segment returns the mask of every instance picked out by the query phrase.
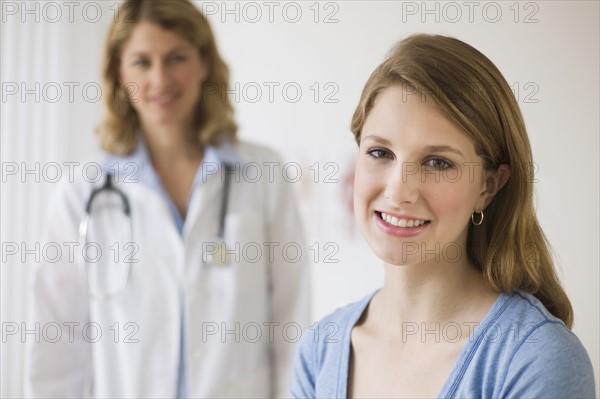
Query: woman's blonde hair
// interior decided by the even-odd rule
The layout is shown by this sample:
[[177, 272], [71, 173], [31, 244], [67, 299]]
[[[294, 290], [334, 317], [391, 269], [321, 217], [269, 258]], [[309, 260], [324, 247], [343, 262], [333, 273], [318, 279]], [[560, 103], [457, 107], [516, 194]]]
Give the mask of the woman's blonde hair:
[[102, 147], [109, 152], [118, 155], [129, 155], [135, 148], [140, 127], [140, 123], [137, 113], [131, 105], [125, 89], [119, 79], [119, 71], [122, 51], [134, 28], [141, 21], [148, 21], [168, 30], [175, 32], [197, 47], [200, 56], [209, 66], [209, 74], [202, 86], [202, 93], [196, 109], [195, 122], [195, 135], [192, 139], [202, 147], [206, 145], [218, 145], [223, 135], [234, 142], [236, 135], [237, 127], [233, 119], [233, 108], [226, 94], [228, 90], [229, 71], [218, 52], [213, 34], [206, 18], [193, 4], [186, 0], [126, 0], [121, 5], [107, 36], [104, 52], [103, 71], [103, 85], [105, 117], [98, 131]]
[[400, 42], [391, 52], [385, 61], [375, 69], [366, 84], [352, 119], [351, 128], [357, 142], [360, 143], [362, 127], [379, 93], [391, 86], [402, 86], [409, 92], [431, 97], [444, 114], [472, 139], [478, 154], [483, 158], [485, 170], [496, 170], [501, 163], [510, 165], [511, 177], [485, 210], [485, 218], [480, 226], [470, 225], [467, 240], [467, 249], [470, 260], [481, 269], [485, 279], [495, 291], [509, 294], [518, 289], [534, 294], [554, 316], [559, 318], [571, 329], [573, 322], [572, 307], [555, 271], [549, 245], [536, 217], [533, 200], [532, 153], [523, 118], [511, 88], [495, 65], [483, 54], [469, 45], [455, 38], [429, 35], [414, 35]]

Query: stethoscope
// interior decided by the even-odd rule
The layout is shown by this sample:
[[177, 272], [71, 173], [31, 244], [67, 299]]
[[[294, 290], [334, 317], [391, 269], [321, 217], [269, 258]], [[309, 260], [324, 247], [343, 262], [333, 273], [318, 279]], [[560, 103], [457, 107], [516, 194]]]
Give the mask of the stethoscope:
[[[92, 218], [92, 208], [94, 200], [101, 193], [106, 192], [108, 193], [113, 192], [119, 197], [123, 214], [125, 217], [123, 224], [123, 232], [129, 233], [124, 242], [133, 243], [133, 225], [131, 215], [131, 209], [129, 200], [126, 194], [113, 184], [113, 174], [109, 172], [106, 176], [106, 180], [102, 186], [93, 190], [92, 191], [86, 203], [85, 212], [81, 220], [79, 227], [79, 241], [83, 248], [87, 248], [88, 240], [89, 225]], [[213, 253], [203, 257], [203, 263], [216, 266], [224, 266], [229, 264], [224, 255], [225, 247], [224, 239], [225, 235], [225, 222], [228, 205], [230, 188], [231, 177], [235, 172], [235, 167], [229, 163], [223, 163], [225, 171], [223, 183], [223, 192], [219, 216], [219, 226], [217, 234], [216, 251]], [[92, 273], [90, 263], [84, 255], [83, 260], [84, 275], [89, 297], [93, 299], [106, 301], [117, 297], [124, 293], [128, 284], [131, 269], [131, 265], [135, 261], [130, 257], [125, 257], [122, 263], [124, 268], [120, 270], [121, 276], [121, 283], [116, 285], [113, 290], [97, 290], [92, 287], [94, 282], [90, 277]]]

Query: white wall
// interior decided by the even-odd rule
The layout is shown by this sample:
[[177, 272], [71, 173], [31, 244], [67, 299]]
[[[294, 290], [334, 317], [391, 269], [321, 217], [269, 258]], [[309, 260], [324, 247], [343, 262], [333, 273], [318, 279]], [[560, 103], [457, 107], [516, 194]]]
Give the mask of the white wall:
[[[223, 55], [232, 69], [232, 85], [240, 84], [235, 105], [242, 138], [265, 143], [279, 149], [287, 159], [302, 164], [303, 178], [296, 187], [302, 200], [309, 240], [320, 248], [314, 275], [314, 310], [316, 319], [382, 285], [382, 266], [352, 228], [352, 217], [344, 208], [342, 184], [327, 182], [327, 176], [341, 181], [350, 167], [356, 150], [348, 126], [365, 80], [395, 41], [415, 32], [451, 34], [475, 46], [493, 60], [518, 93], [538, 167], [536, 189], [539, 219], [557, 254], [560, 274], [575, 309], [575, 330], [592, 357], [598, 386], [599, 354], [599, 170], [599, 2], [540, 1], [536, 2], [457, 2], [343, 1], [339, 2], [250, 2], [197, 2], [208, 12]], [[1, 242], [34, 243], [43, 220], [45, 199], [53, 189], [53, 183], [33, 181], [34, 175], [5, 176], [8, 168], [25, 161], [28, 167], [39, 161], [42, 168], [50, 162], [83, 161], [98, 155], [93, 129], [100, 119], [100, 102], [94, 103], [93, 82], [98, 82], [101, 44], [117, 3], [110, 0], [94, 2], [52, 2], [2, 2], [1, 44], [2, 112], [1, 151], [3, 174], [1, 193]], [[22, 395], [21, 371], [24, 366], [21, 340], [4, 334], [9, 325], [25, 320], [27, 266], [14, 256], [7, 256], [3, 246], [1, 286], [3, 340], [1, 355], [2, 397]], [[39, 100], [21, 91], [23, 81], [28, 89], [40, 81]], [[62, 98], [53, 104], [55, 85], [62, 87]], [[78, 83], [71, 102], [67, 82]], [[292, 102], [297, 86], [303, 91], [297, 102]], [[262, 97], [255, 102], [258, 87], [262, 88]], [[325, 262], [328, 254], [339, 263]], [[302, 12], [298, 22], [294, 22], [298, 8]], [[16, 82], [19, 92], [10, 96]], [[85, 95], [81, 88], [91, 82]], [[269, 85], [275, 87], [270, 100]], [[320, 172], [315, 184], [315, 169]]]

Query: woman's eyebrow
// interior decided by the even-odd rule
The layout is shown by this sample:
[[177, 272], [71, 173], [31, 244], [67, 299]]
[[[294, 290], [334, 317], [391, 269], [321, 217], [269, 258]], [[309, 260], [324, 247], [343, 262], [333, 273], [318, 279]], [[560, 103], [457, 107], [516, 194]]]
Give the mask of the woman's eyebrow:
[[[195, 47], [191, 45], [181, 45], [169, 50], [166, 54], [169, 55], [179, 51], [183, 51], [187, 50], [192, 49]], [[147, 55], [147, 51], [143, 50], [137, 50], [127, 54], [130, 56], [145, 56]]]
[[463, 157], [464, 157], [463, 153], [457, 149], [453, 147], [446, 145], [440, 145], [436, 146], [428, 146], [424, 149], [428, 152], [450, 152], [455, 153]]
[[364, 140], [369, 139], [371, 140], [379, 143], [386, 146], [391, 146], [391, 142], [388, 140], [380, 136], [374, 135], [368, 135], [362, 137], [361, 141]]
[[175, 47], [168, 52], [169, 53], [173, 53], [178, 51], [182, 51], [191, 50], [195, 49], [195, 46], [191, 45], [183, 45]]

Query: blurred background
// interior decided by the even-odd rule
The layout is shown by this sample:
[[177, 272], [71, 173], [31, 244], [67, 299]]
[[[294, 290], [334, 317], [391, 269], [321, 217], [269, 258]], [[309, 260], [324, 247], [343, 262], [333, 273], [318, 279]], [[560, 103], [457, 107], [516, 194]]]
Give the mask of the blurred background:
[[[266, 144], [278, 150], [287, 162], [296, 162], [302, 174], [294, 186], [301, 203], [313, 264], [313, 316], [315, 320], [381, 286], [383, 279], [383, 263], [373, 256], [355, 228], [351, 208], [351, 180], [356, 147], [348, 125], [366, 79], [395, 42], [413, 33], [437, 33], [455, 36], [478, 48], [498, 66], [512, 87], [523, 112], [533, 148], [537, 212], [543, 228], [554, 249], [560, 275], [575, 309], [575, 329], [593, 361], [598, 389], [600, 280], [599, 268], [599, 84], [600, 56], [599, 5], [598, 1], [472, 2], [351, 1], [253, 2], [193, 2], [205, 12], [215, 32], [220, 51], [231, 70], [231, 92], [242, 139]], [[23, 385], [25, 331], [16, 331], [27, 318], [31, 264], [41, 251], [35, 247], [45, 220], [48, 201], [59, 178], [82, 169], [74, 166], [102, 159], [94, 131], [101, 118], [100, 60], [105, 34], [118, 8], [118, 1], [1, 1], [1, 214], [2, 265], [1, 270], [1, 313], [2, 329], [0, 386], [2, 397], [21, 397]]]

